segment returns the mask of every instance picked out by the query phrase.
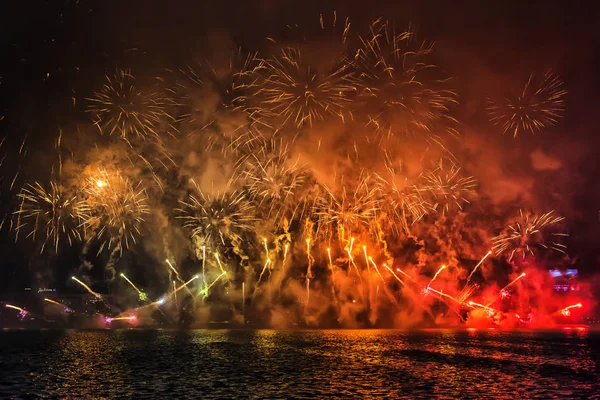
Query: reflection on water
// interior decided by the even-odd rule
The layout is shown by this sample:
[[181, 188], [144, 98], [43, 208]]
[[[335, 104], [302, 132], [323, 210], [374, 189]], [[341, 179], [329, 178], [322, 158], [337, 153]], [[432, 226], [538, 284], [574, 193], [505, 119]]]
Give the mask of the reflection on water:
[[552, 332], [459, 331], [441, 330], [412, 332], [390, 331], [235, 331], [147, 331], [123, 330], [119, 331], [5, 331], [0, 333], [0, 398], [63, 397], [108, 398], [270, 398], [309, 398], [331, 396], [336, 398], [389, 397], [398, 398], [434, 397], [453, 398], [594, 398], [600, 391], [600, 334], [579, 330]]

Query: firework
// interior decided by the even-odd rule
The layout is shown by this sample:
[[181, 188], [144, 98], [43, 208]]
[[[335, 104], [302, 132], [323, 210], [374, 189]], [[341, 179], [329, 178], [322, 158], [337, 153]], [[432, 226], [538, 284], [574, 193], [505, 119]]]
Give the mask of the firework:
[[404, 286], [405, 285], [404, 281], [400, 278], [398, 276], [387, 264], [383, 263], [383, 265], [393, 276], [396, 280]]
[[450, 108], [457, 103], [456, 93], [448, 87], [448, 80], [434, 77], [438, 74], [435, 66], [426, 61], [433, 50], [433, 44], [415, 43], [414, 35], [411, 31], [397, 32], [392, 24], [379, 18], [370, 27], [369, 35], [360, 39], [362, 44], [355, 56], [354, 66], [358, 72], [360, 108], [367, 110], [367, 125], [373, 128], [378, 135], [386, 137], [392, 136], [421, 137], [440, 143], [442, 138], [438, 135], [442, 131], [458, 134], [452, 126], [456, 121], [450, 114]]
[[490, 302], [486, 305], [489, 306], [494, 303], [495, 303], [498, 298], [505, 298], [509, 296], [511, 294], [508, 292], [508, 288], [509, 288], [519, 280], [527, 275], [524, 271], [522, 274], [521, 274], [510, 282], [504, 287], [500, 290], [499, 294]]
[[461, 172], [461, 168], [452, 163], [449, 167], [444, 165], [443, 160], [441, 160], [435, 169], [428, 171], [421, 175], [421, 183], [420, 190], [431, 195], [433, 199], [432, 209], [441, 209], [441, 213], [447, 213], [453, 205], [462, 211], [464, 203], [469, 203], [468, 198], [475, 194], [476, 182], [474, 178], [469, 176], [462, 176]]
[[187, 201], [181, 201], [177, 219], [182, 219], [184, 227], [190, 230], [191, 236], [201, 238], [203, 242], [215, 247], [224, 246], [230, 243], [240, 243], [245, 232], [252, 230], [255, 221], [254, 208], [246, 199], [243, 193], [237, 192], [227, 192], [215, 195], [207, 195], [195, 185], [195, 193], [190, 194]]
[[490, 307], [476, 302], [470, 301], [469, 300], [468, 305], [473, 308], [478, 307], [484, 309], [488, 312], [488, 314], [490, 317], [496, 314], [500, 314], [500, 311], [497, 310]]
[[110, 324], [114, 321], [124, 320], [132, 322], [132, 323], [137, 320], [137, 317], [134, 315], [129, 315], [131, 316], [115, 317], [107, 317], [105, 318], [105, 322], [106, 324]]
[[318, 218], [318, 229], [327, 237], [332, 237], [333, 233], [337, 232], [340, 240], [346, 240], [345, 231], [351, 232], [359, 232], [370, 226], [380, 209], [380, 203], [377, 194], [377, 189], [376, 185], [370, 185], [370, 176], [363, 174], [354, 188], [348, 185], [343, 185], [341, 192], [342, 193], [338, 195], [327, 186], [323, 185], [325, 194], [317, 199], [314, 215]]
[[167, 300], [171, 297], [174, 297], [181, 290], [187, 288], [189, 284], [196, 280], [200, 278], [200, 275], [197, 274], [187, 281], [178, 287], [175, 287], [173, 291], [167, 295], [166, 295], [162, 297], [158, 300], [145, 306], [137, 308], [139, 309], [152, 306], [156, 306], [165, 304]]
[[45, 301], [52, 304], [57, 305], [63, 308], [65, 313], [71, 312], [71, 310], [65, 305], [61, 303], [51, 299], [45, 298], [44, 299]]
[[140, 301], [147, 301], [148, 297], [146, 293], [142, 291], [138, 288], [136, 286], [129, 278], [125, 276], [126, 275], [122, 273], [119, 275], [123, 278], [137, 291]]
[[[546, 302], [531, 300], [551, 292], [550, 284], [518, 284], [524, 273], [496, 292], [497, 282], [511, 281], [500, 273], [512, 270], [498, 260], [475, 279], [489, 256], [500, 256], [511, 262], [516, 256], [535, 256], [545, 248], [565, 252], [557, 228], [562, 219], [550, 213], [539, 216], [523, 215], [493, 239], [493, 248], [474, 265], [460, 265], [490, 241], [481, 218], [497, 204], [484, 197], [482, 207], [467, 205], [477, 199], [477, 183], [444, 147], [446, 134], [458, 134], [452, 112], [458, 98], [442, 71], [428, 61], [434, 46], [417, 42], [412, 31], [395, 31], [393, 24], [380, 19], [374, 22], [366, 35], [350, 36], [350, 23], [334, 14], [333, 22], [322, 15], [316, 34], [291, 25], [291, 39], [267, 55], [237, 50], [220, 60], [215, 58], [172, 71], [158, 84], [141, 81], [123, 69], [105, 79], [104, 86], [90, 96], [88, 111], [98, 129], [109, 138], [76, 146], [60, 133], [54, 143], [59, 163], [49, 172], [53, 182], [23, 186], [8, 223], [19, 238], [31, 238], [56, 251], [81, 240], [80, 269], [95, 276], [109, 249], [105, 270], [126, 271], [137, 265], [154, 292], [163, 294], [152, 300], [123, 273], [119, 275], [137, 292], [140, 302], [122, 296], [105, 323], [136, 320], [139, 309], [170, 322], [189, 321], [189, 317], [216, 317], [236, 321], [240, 302], [244, 321], [302, 326], [324, 322], [348, 326], [362, 324], [382, 326], [401, 321], [455, 325], [467, 310], [472, 318], [487, 314], [499, 324], [517, 308], [537, 316], [545, 313]], [[513, 134], [554, 125], [561, 114], [564, 94], [559, 79], [551, 75], [540, 83], [531, 78], [521, 96], [535, 106], [522, 112], [541, 121], [524, 123], [525, 117], [494, 121]], [[164, 279], [152, 279], [152, 255], [164, 254]], [[71, 278], [108, 307], [111, 296], [95, 293], [80, 275]], [[29, 172], [24, 169], [6, 174], [11, 187]], [[518, 299], [502, 303], [503, 312], [490, 307], [494, 296]], [[124, 249], [134, 248], [145, 253], [117, 262]], [[431, 276], [436, 260], [447, 260], [451, 269], [443, 265]], [[529, 98], [551, 98], [543, 108]], [[557, 311], [555, 316], [566, 315], [580, 304]], [[44, 299], [48, 303], [68, 309], [57, 301]], [[122, 308], [127, 298], [135, 309]], [[507, 113], [497, 101], [496, 113]], [[0, 141], [0, 152], [6, 153], [5, 142]], [[535, 272], [535, 265], [527, 265], [527, 273]], [[19, 155], [28, 151], [24, 140]]]
[[556, 312], [555, 314], [560, 314], [566, 317], [568, 317], [571, 315], [571, 311], [570, 310], [574, 308], [583, 308], [582, 303], [578, 303], [570, 306], [568, 306]]
[[90, 287], [80, 280], [74, 276], [72, 276], [72, 280], [76, 281], [79, 284], [83, 287], [91, 294], [97, 298], [97, 299], [102, 300], [102, 296], [99, 294], [93, 291]]
[[475, 266], [470, 274], [467, 279], [467, 285], [471, 279], [473, 275], [480, 265], [482, 265], [485, 260], [492, 254], [492, 252], [491, 250], [486, 253], [486, 254]]
[[255, 95], [259, 112], [264, 118], [276, 122], [276, 128], [286, 125], [290, 125], [299, 128], [305, 125], [312, 126], [314, 122], [323, 120], [332, 116], [336, 116], [343, 120], [345, 111], [350, 102], [350, 94], [356, 90], [353, 80], [353, 75], [348, 61], [342, 58], [330, 71], [322, 71], [315, 65], [307, 61], [299, 47], [289, 47], [281, 50], [280, 54], [265, 61], [265, 71]]
[[274, 145], [276, 152], [268, 152], [264, 154], [253, 152], [244, 162], [244, 169], [240, 176], [247, 180], [249, 199], [256, 204], [257, 211], [266, 210], [266, 218], [273, 218], [278, 228], [284, 215], [290, 217], [289, 212], [295, 212], [297, 203], [294, 195], [304, 184], [307, 177], [307, 171], [295, 161], [291, 160], [287, 147]]
[[5, 307], [8, 308], [14, 309], [20, 312], [18, 313], [19, 317], [22, 320], [30, 313], [24, 309], [20, 307], [9, 304], [6, 304]]
[[154, 89], [148, 90], [146, 85], [140, 85], [130, 71], [120, 69], [114, 75], [105, 77], [105, 82], [100, 90], [94, 93], [92, 97], [88, 98], [89, 103], [88, 110], [92, 116], [94, 124], [102, 134], [116, 135], [128, 141], [137, 138], [145, 139], [150, 136], [160, 136], [159, 128], [160, 124], [170, 122], [171, 118], [166, 110], [167, 102], [158, 90]]
[[380, 192], [383, 196], [382, 209], [388, 217], [387, 222], [391, 227], [394, 233], [398, 234], [401, 230], [405, 233], [409, 233], [412, 225], [420, 220], [427, 215], [432, 206], [424, 198], [420, 190], [415, 186], [400, 188], [392, 181], [392, 183], [377, 175], [377, 183]]
[[442, 265], [435, 274], [433, 278], [430, 281], [427, 286], [427, 289], [429, 289], [434, 280], [438, 277], [437, 276], [447, 267], [444, 265]]
[[56, 182], [51, 182], [49, 190], [45, 189], [41, 184], [36, 182], [32, 185], [25, 186], [18, 195], [20, 202], [19, 209], [14, 213], [17, 219], [15, 229], [17, 239], [22, 230], [28, 232], [26, 236], [35, 240], [38, 236], [42, 242], [40, 253], [50, 244], [56, 253], [64, 240], [71, 246], [76, 241], [82, 240], [80, 228], [82, 220], [88, 209], [86, 203], [76, 196], [68, 195], [62, 186]]
[[208, 78], [219, 95], [223, 106], [233, 110], [240, 109], [249, 112], [252, 116], [252, 112], [248, 105], [248, 93], [251, 93], [255, 87], [255, 77], [264, 67], [264, 61], [259, 59], [256, 53], [250, 54], [244, 54], [241, 48], [232, 52], [227, 63], [223, 65], [219, 65], [209, 62], [210, 71]]
[[144, 218], [150, 211], [148, 204], [148, 199], [145, 189], [139, 184], [133, 187], [129, 181], [116, 172], [109, 173], [106, 169], [100, 169], [95, 176], [89, 178], [85, 191], [87, 197], [86, 202], [88, 209], [84, 222], [85, 226], [94, 234], [94, 238], [101, 243], [98, 253], [102, 252], [105, 248], [112, 249], [121, 253], [123, 248], [127, 249], [137, 242], [137, 238], [141, 233], [141, 227], [144, 222]]
[[494, 252], [498, 256], [504, 254], [508, 254], [508, 260], [511, 261], [516, 254], [520, 254], [522, 258], [529, 256], [535, 256], [537, 249], [551, 249], [559, 252], [564, 253], [566, 246], [557, 242], [558, 238], [568, 236], [563, 233], [551, 232], [549, 241], [544, 236], [544, 232], [564, 220], [564, 217], [555, 216], [553, 211], [537, 216], [524, 213], [520, 209], [520, 220], [517, 222], [508, 226], [504, 232], [492, 239]]
[[[288, 26], [290, 37], [287, 41], [297, 42], [292, 45], [286, 45], [276, 50], [274, 55], [265, 59], [263, 68], [256, 70], [255, 110], [262, 116], [265, 124], [276, 129], [286, 126], [297, 128], [304, 126], [312, 126], [315, 122], [334, 117], [344, 121], [349, 115], [347, 108], [352, 102], [351, 96], [356, 93], [356, 82], [351, 58], [348, 56], [347, 39], [350, 29], [350, 19], [339, 20], [336, 11], [331, 18], [320, 14], [319, 23], [307, 27], [297, 26]], [[318, 52], [314, 51], [315, 41], [307, 41], [308, 35], [319, 36], [318, 44], [323, 47]], [[275, 43], [272, 38], [267, 38]]]
[[564, 99], [567, 93], [559, 77], [549, 71], [540, 78], [532, 74], [521, 91], [513, 95], [497, 100], [488, 100], [488, 114], [492, 123], [500, 127], [505, 134], [510, 133], [515, 137], [520, 133], [526, 132], [535, 133], [555, 125], [562, 116], [565, 106]]
[[175, 274], [178, 280], [181, 280], [179, 276], [179, 273], [172, 264], [169, 259], [166, 259], [165, 261], [169, 267]]

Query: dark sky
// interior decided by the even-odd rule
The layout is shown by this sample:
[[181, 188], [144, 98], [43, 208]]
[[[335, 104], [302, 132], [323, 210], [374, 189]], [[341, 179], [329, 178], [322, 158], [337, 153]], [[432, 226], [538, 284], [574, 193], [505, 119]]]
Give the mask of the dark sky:
[[[95, 0], [27, 1], [7, 0], [0, 3], [0, 55], [0, 132], [6, 139], [5, 147], [14, 152], [26, 134], [33, 159], [28, 175], [34, 178], [46, 172], [38, 166], [52, 162], [52, 156], [44, 150], [52, 146], [60, 129], [68, 130], [87, 117], [72, 102], [81, 103], [107, 72], [117, 67], [132, 68], [150, 74], [163, 68], [178, 68], [199, 54], [219, 53], [220, 45], [228, 40], [246, 50], [261, 49], [267, 36], [277, 36], [287, 24], [313, 24], [320, 13], [328, 15], [334, 10], [342, 17], [349, 16], [358, 31], [381, 15], [402, 27], [410, 23], [419, 36], [436, 42], [439, 62], [456, 80], [461, 100], [461, 117], [469, 127], [465, 133], [467, 139], [483, 125], [480, 100], [487, 90], [493, 90], [535, 72], [553, 69], [561, 75], [569, 92], [565, 117], [554, 129], [534, 138], [495, 138], [490, 144], [509, 157], [529, 153], [538, 147], [562, 160], [565, 166], [556, 177], [534, 176], [533, 190], [555, 186], [560, 195], [552, 208], [566, 210], [570, 221], [570, 252], [586, 260], [581, 270], [593, 272], [597, 261], [600, 189], [598, 157], [598, 119], [600, 79], [600, 7], [592, 2], [542, 1], [362, 1], [227, 1]], [[8, 257], [1, 265], [14, 276], [23, 250], [12, 245], [10, 233], [3, 229], [4, 254]], [[10, 156], [2, 167], [4, 181], [13, 176], [16, 162]], [[12, 194], [6, 190], [7, 183], [3, 181], [2, 208], [9, 208]]]

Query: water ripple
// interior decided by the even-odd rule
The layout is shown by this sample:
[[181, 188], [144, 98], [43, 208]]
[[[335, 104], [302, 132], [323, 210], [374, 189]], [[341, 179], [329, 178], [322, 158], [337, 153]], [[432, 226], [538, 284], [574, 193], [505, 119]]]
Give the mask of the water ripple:
[[206, 399], [229, 398], [261, 398], [276, 399], [299, 398], [493, 398], [497, 399], [534, 398], [600, 398], [600, 334], [584, 332], [547, 332], [455, 331], [445, 330], [412, 332], [390, 331], [225, 331], [149, 331], [124, 330], [120, 331], [7, 331], [0, 333], [0, 398], [199, 398]]

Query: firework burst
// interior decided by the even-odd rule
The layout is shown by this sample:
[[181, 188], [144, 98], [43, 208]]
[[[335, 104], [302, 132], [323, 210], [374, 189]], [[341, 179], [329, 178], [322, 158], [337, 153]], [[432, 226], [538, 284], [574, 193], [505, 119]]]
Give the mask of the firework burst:
[[253, 207], [241, 192], [226, 192], [214, 195], [205, 194], [196, 184], [193, 193], [189, 194], [187, 201], [181, 201], [177, 218], [182, 219], [184, 227], [190, 230], [191, 236], [199, 239], [208, 247], [217, 248], [223, 246], [227, 246], [232, 243], [239, 244], [244, 233], [252, 230], [256, 220]]
[[261, 83], [255, 95], [258, 101], [259, 114], [263, 115], [266, 120], [276, 121], [274, 128], [290, 125], [299, 128], [306, 125], [312, 126], [315, 121], [320, 121], [332, 116], [339, 116], [343, 121], [345, 110], [350, 101], [349, 95], [355, 91], [351, 72], [348, 63], [343, 61], [328, 71], [322, 71], [315, 65], [305, 60], [300, 49], [292, 46], [281, 50], [280, 54], [265, 61], [266, 69]]
[[401, 188], [394, 183], [390, 183], [382, 178], [378, 182], [381, 188], [380, 191], [384, 197], [381, 199], [382, 209], [389, 218], [387, 222], [391, 225], [393, 233], [400, 234], [400, 229], [406, 233], [410, 232], [410, 227], [428, 214], [432, 207], [424, 198], [416, 186]]
[[407, 137], [421, 137], [438, 142], [442, 141], [439, 135], [442, 131], [458, 134], [452, 126], [457, 122], [450, 114], [450, 108], [457, 103], [457, 94], [448, 87], [448, 80], [432, 78], [438, 68], [426, 61], [427, 56], [431, 54], [434, 45], [424, 43], [415, 45], [412, 31], [407, 31], [398, 33], [392, 25], [386, 21], [380, 19], [371, 24], [369, 36], [360, 39], [362, 44], [355, 56], [354, 64], [359, 80], [359, 102], [361, 109], [366, 109], [367, 124], [381, 137], [387, 137], [399, 135]]
[[94, 239], [100, 241], [99, 253], [106, 249], [118, 249], [121, 253], [123, 248], [127, 249], [137, 241], [137, 237], [141, 234], [141, 228], [145, 217], [150, 211], [148, 204], [148, 199], [145, 189], [139, 184], [134, 186], [125, 178], [115, 171], [110, 173], [105, 169], [99, 169], [96, 174], [89, 178], [85, 186], [86, 200], [89, 210], [86, 214], [84, 223], [94, 234]]
[[286, 215], [288, 210], [293, 209], [296, 202], [294, 195], [304, 184], [307, 178], [307, 173], [297, 160], [291, 160], [287, 146], [274, 146], [277, 152], [270, 152], [263, 148], [267, 154], [253, 153], [245, 160], [245, 170], [240, 174], [247, 182], [250, 200], [256, 203], [257, 210], [266, 210], [266, 218], [275, 218], [278, 227], [282, 217]]
[[491, 122], [502, 129], [504, 134], [510, 133], [515, 137], [520, 133], [526, 132], [535, 133], [555, 125], [562, 116], [565, 108], [565, 103], [564, 99], [567, 93], [560, 78], [551, 72], [547, 72], [541, 78], [531, 75], [524, 87], [519, 93], [496, 100], [488, 99], [488, 114]]
[[[348, 240], [352, 232], [361, 232], [370, 227], [371, 223], [375, 220], [380, 209], [380, 201], [377, 190], [377, 185], [372, 183], [369, 175], [362, 173], [357, 185], [353, 187], [343, 184], [338, 195], [327, 186], [323, 185], [324, 193], [316, 199], [313, 214], [317, 219], [317, 227], [321, 234], [328, 238], [332, 238], [335, 231], [341, 241]], [[345, 232], [349, 233], [347, 236]]]
[[452, 163], [448, 166], [444, 164], [442, 159], [435, 169], [428, 171], [421, 175], [421, 184], [418, 186], [420, 191], [430, 194], [434, 200], [433, 202], [432, 209], [439, 210], [443, 213], [447, 213], [454, 204], [458, 209], [462, 210], [465, 203], [469, 203], [469, 198], [475, 195], [475, 190], [477, 185], [475, 179], [470, 176], [462, 176], [461, 172], [461, 168]]
[[15, 213], [16, 221], [15, 228], [17, 239], [21, 231], [27, 231], [27, 237], [34, 240], [39, 236], [43, 243], [40, 252], [44, 251], [49, 243], [57, 253], [61, 243], [66, 240], [70, 246], [76, 241], [81, 239], [80, 227], [82, 220], [88, 209], [86, 203], [77, 197], [67, 194], [60, 184], [52, 181], [49, 189], [44, 188], [39, 182], [25, 186], [18, 195], [20, 202], [20, 207]]
[[402, 229], [405, 233], [409, 233], [411, 226], [422, 219], [432, 208], [431, 204], [422, 196], [422, 193], [416, 185], [405, 184], [407, 178], [401, 179], [403, 184], [398, 184], [398, 179], [400, 176], [396, 171], [393, 165], [393, 160], [386, 151], [385, 158], [385, 166], [388, 173], [388, 179], [380, 175], [376, 175], [376, 182], [381, 198], [381, 204], [382, 210], [388, 218], [384, 219], [390, 227], [393, 233], [399, 234]]
[[520, 220], [508, 226], [504, 232], [492, 239], [493, 249], [496, 255], [508, 254], [508, 260], [511, 261], [515, 256], [520, 254], [522, 258], [529, 256], [535, 256], [538, 249], [551, 249], [563, 253], [565, 252], [566, 246], [556, 241], [561, 237], [568, 236], [564, 233], [556, 232], [550, 232], [547, 239], [545, 236], [545, 232], [556, 226], [559, 222], [564, 221], [564, 217], [556, 216], [553, 211], [537, 216], [524, 213], [520, 210]]
[[107, 76], [101, 90], [94, 93], [92, 97], [88, 98], [89, 103], [88, 110], [92, 116], [94, 124], [102, 134], [116, 135], [128, 141], [134, 138], [145, 139], [150, 136], [159, 136], [159, 125], [170, 122], [171, 118], [167, 112], [167, 99], [155, 88], [149, 89], [145, 86], [140, 86], [130, 71], [120, 69], [112, 76]]

